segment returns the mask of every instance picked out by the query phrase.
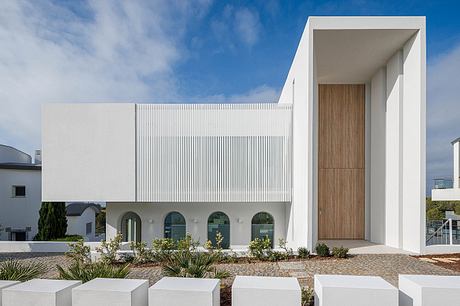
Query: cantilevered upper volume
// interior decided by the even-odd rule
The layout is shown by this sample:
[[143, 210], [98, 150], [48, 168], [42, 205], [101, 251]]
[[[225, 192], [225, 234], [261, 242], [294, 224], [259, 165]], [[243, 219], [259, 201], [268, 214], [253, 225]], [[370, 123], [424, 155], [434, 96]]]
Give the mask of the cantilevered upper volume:
[[49, 201], [107, 201], [107, 234], [109, 238], [121, 230], [125, 240], [151, 240], [155, 237], [181, 238], [188, 231], [195, 239], [212, 239], [217, 231], [223, 233], [227, 247], [246, 246], [252, 238], [269, 236], [273, 242], [283, 237], [291, 247], [308, 246], [311, 250], [318, 240], [339, 239], [367, 240], [414, 252], [423, 252], [424, 245], [425, 145], [425, 17], [309, 17], [278, 103], [274, 104], [208, 104], [186, 105], [114, 104], [47, 104], [43, 108], [43, 199]]

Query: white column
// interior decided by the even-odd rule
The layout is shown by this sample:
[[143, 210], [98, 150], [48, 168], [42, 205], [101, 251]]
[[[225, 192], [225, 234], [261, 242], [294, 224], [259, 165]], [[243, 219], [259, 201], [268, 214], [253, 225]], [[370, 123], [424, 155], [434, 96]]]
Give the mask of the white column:
[[400, 231], [401, 223], [402, 181], [402, 173], [403, 169], [402, 158], [402, 111], [403, 89], [403, 68], [402, 51], [397, 51], [387, 64], [386, 86], [387, 90], [386, 113], [386, 133], [385, 137], [386, 141], [386, 158], [385, 162], [386, 176], [385, 180], [386, 184], [385, 201], [385, 244], [397, 248], [401, 247]]
[[460, 138], [455, 140], [452, 144], [453, 144], [453, 187], [456, 188], [460, 188]]
[[426, 94], [425, 81], [425, 56], [424, 29], [422, 29], [404, 44], [403, 55], [404, 64], [403, 69], [404, 73], [403, 90], [403, 140], [402, 157], [403, 179], [401, 189], [403, 195], [401, 204], [402, 212], [402, 249], [409, 251], [420, 253], [425, 244], [425, 169], [425, 152], [426, 148], [425, 133], [426, 116], [425, 105]]
[[381, 68], [373, 77], [371, 81], [370, 122], [370, 204], [370, 241], [376, 243], [385, 243], [385, 128], [386, 86], [386, 68]]

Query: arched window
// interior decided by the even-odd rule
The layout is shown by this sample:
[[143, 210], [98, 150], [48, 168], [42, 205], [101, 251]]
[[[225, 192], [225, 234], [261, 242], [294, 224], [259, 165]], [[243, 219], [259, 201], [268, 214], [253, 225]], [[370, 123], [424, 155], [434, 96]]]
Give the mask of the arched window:
[[218, 232], [223, 236], [223, 240], [221, 246], [223, 249], [228, 249], [230, 245], [230, 222], [228, 217], [225, 213], [221, 212], [214, 212], [209, 216], [208, 221], [208, 240], [212, 241], [213, 246], [216, 246], [216, 235]]
[[166, 217], [164, 223], [164, 237], [167, 238], [171, 238], [176, 241], [183, 239], [186, 235], [186, 223], [185, 219], [182, 214], [181, 214], [177, 212], [170, 212]]
[[266, 237], [270, 238], [272, 249], [274, 246], [274, 221], [273, 216], [268, 213], [264, 212], [260, 212], [253, 216], [251, 224], [252, 225], [251, 234], [251, 240], [254, 240], [256, 238], [264, 239]]
[[141, 220], [139, 216], [135, 213], [133, 212], [128, 212], [123, 215], [121, 222], [121, 232], [123, 237], [123, 241], [126, 242], [137, 241], [135, 242], [141, 241]]

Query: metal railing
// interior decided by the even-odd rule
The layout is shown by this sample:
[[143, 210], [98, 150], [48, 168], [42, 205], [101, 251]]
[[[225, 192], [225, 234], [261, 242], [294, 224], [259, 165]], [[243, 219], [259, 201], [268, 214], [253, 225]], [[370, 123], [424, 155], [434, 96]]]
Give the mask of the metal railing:
[[449, 245], [460, 244], [460, 238], [459, 221], [457, 220], [448, 219], [444, 221], [431, 221], [427, 223], [426, 232], [426, 245]]
[[436, 178], [438, 179], [434, 179], [434, 189], [448, 189], [453, 188], [453, 180], [449, 178]]

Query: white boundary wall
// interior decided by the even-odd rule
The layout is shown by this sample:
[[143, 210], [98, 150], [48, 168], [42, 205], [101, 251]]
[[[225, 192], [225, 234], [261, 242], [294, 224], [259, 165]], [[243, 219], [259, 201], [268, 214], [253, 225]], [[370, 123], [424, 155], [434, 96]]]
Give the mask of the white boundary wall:
[[[69, 250], [68, 246], [69, 242], [41, 241], [0, 241], [0, 253], [18, 253], [27, 252], [50, 253], [63, 253]], [[96, 247], [100, 246], [100, 242], [85, 242], [84, 244], [91, 247], [90, 248], [93, 252], [96, 248]], [[121, 248], [123, 250], [129, 250], [130, 248], [129, 243], [123, 242]]]

